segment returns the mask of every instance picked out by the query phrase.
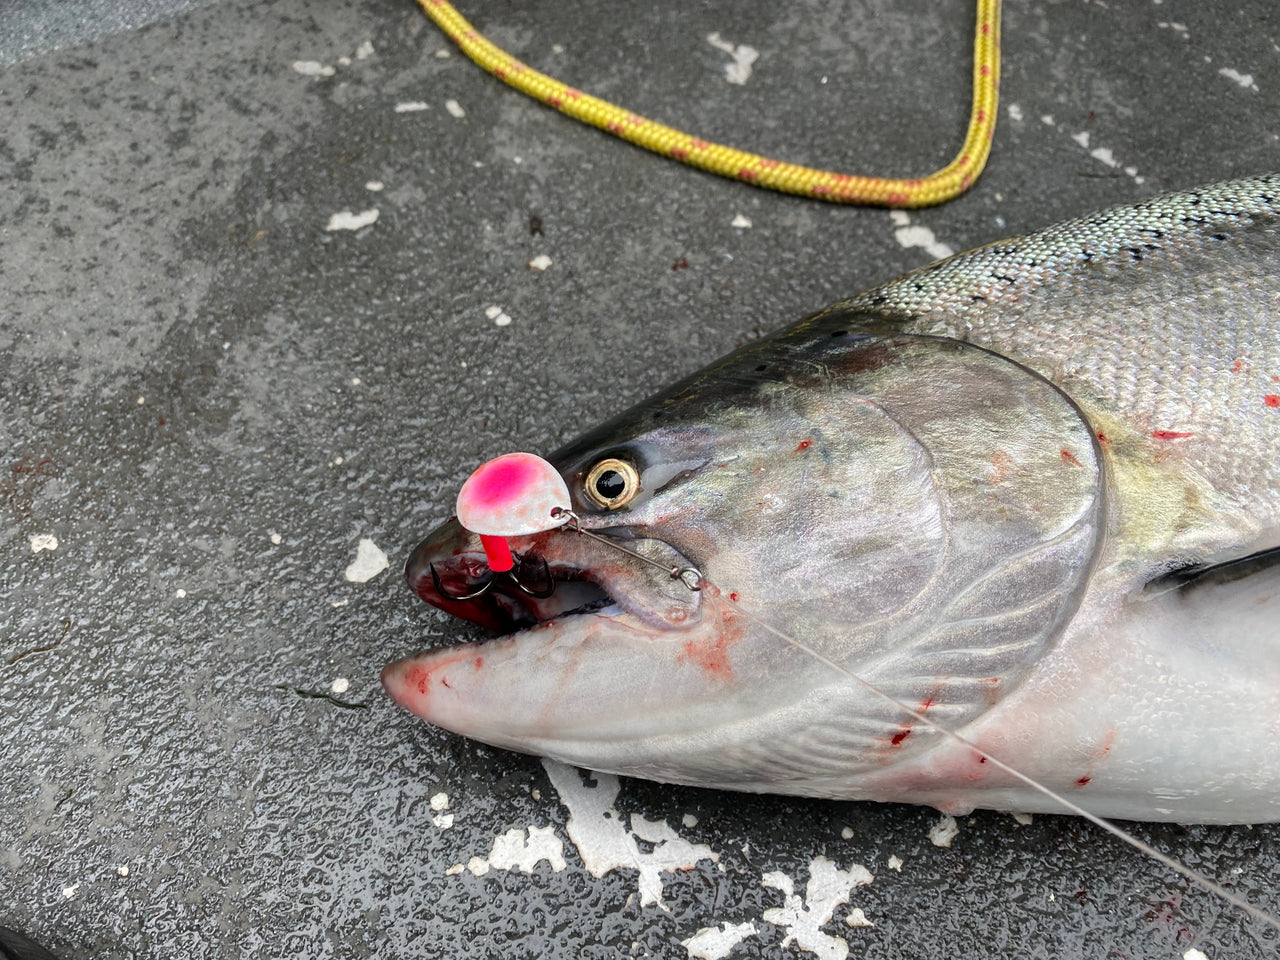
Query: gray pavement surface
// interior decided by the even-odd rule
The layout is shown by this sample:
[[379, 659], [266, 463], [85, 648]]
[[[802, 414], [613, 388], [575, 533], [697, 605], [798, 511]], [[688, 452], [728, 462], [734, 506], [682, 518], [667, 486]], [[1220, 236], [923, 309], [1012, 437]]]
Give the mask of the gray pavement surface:
[[[947, 206], [894, 219], [887, 211], [830, 208], [721, 181], [640, 152], [524, 99], [458, 56], [409, 0], [347, 2], [220, 0], [203, 6], [117, 3], [98, 25], [53, 6], [0, 5], [0, 585], [0, 924], [24, 930], [66, 958], [233, 957], [675, 957], [722, 955], [695, 933], [716, 926], [729, 957], [1091, 957], [1238, 960], [1277, 956], [1275, 935], [1072, 817], [966, 816], [949, 849], [930, 843], [935, 810], [733, 795], [580, 775], [432, 730], [390, 704], [376, 681], [384, 661], [472, 634], [412, 598], [398, 572], [406, 553], [450, 508], [459, 483], [484, 459], [516, 448], [542, 451], [743, 342], [932, 258], [926, 238], [958, 250], [1161, 190], [1280, 168], [1280, 9], [1273, 0], [1009, 3], [1002, 102], [992, 161], [974, 191]], [[463, 6], [478, 28], [539, 68], [700, 135], [851, 172], [923, 174], [950, 159], [967, 118], [971, 4], [917, 0], [571, 4], [534, 1]], [[1280, 829], [1135, 825], [1136, 834], [1274, 910], [1280, 902]], [[729, 85], [713, 34], [760, 51], [746, 84]], [[362, 584], [343, 575], [365, 538], [390, 555], [390, 569]], [[360, 230], [326, 230], [340, 211], [379, 215]]]

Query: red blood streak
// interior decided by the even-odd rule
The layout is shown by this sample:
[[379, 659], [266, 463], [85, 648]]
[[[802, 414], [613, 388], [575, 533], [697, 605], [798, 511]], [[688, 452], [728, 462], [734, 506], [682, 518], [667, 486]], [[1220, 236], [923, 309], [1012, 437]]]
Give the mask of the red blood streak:
[[799, 443], [794, 452], [799, 452], [808, 449], [812, 444], [812, 439], [805, 439]]
[[1244, 366], [1244, 362], [1243, 358], [1237, 358], [1234, 362], [1230, 372], [1237, 373], [1241, 372]]
[[1275, 408], [1280, 407], [1280, 395], [1272, 394], [1264, 395], [1264, 402], [1267, 407]]
[[473, 668], [478, 671], [483, 668], [484, 662], [484, 657], [476, 657], [473, 663]]
[[919, 706], [920, 712], [925, 712], [932, 706], [934, 702], [932, 697], [921, 702]]
[[1093, 779], [1089, 776], [1084, 776], [1079, 778], [1075, 782], [1077, 786], [1082, 786], [1086, 785]]
[[735, 603], [739, 601], [739, 594], [736, 592], [732, 592], [728, 595], [730, 600]]
[[676, 271], [686, 269], [690, 266], [687, 258], [682, 257], [681, 259], [674, 262], [671, 267], [672, 271]]
[[1156, 430], [1151, 433], [1152, 437], [1159, 440], [1170, 440], [1188, 438], [1194, 435], [1192, 432], [1184, 432], [1164, 430]]
[[1108, 445], [1111, 441], [1104, 433], [1100, 432], [1096, 434], [1099, 441], [1101, 445]]
[[1060, 451], [1060, 456], [1064, 463], [1068, 463], [1078, 467], [1082, 466], [1081, 462], [1068, 450], [1064, 449]]
[[900, 746], [905, 739], [910, 735], [911, 731], [907, 729], [894, 734], [890, 741], [893, 746]]

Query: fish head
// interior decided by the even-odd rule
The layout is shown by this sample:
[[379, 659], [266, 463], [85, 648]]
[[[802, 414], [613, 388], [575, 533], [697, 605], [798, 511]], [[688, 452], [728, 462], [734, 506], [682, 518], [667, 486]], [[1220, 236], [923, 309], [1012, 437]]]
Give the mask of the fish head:
[[[958, 668], [921, 666], [937, 652], [921, 649], [944, 622], [956, 588], [990, 570], [989, 537], [971, 543], [974, 517], [956, 516], [970, 507], [1007, 514], [1003, 547], [1040, 543], [1088, 521], [1096, 485], [1082, 476], [1048, 513], [1023, 489], [984, 505], [967, 471], [945, 461], [958, 438], [993, 446], [981, 416], [965, 415], [954, 390], [934, 388], [912, 398], [908, 368], [930, 361], [959, 389], [1011, 392], [1006, 402], [1073, 428], [1050, 386], [986, 352], [918, 342], [927, 338], [850, 337], [848, 346], [833, 355], [824, 334], [809, 335], [780, 353], [777, 344], [742, 351], [579, 438], [549, 457], [569, 489], [579, 526], [633, 552], [560, 528], [512, 538], [516, 577], [495, 576], [489, 591], [461, 600], [488, 573], [479, 538], [451, 519], [416, 547], [405, 569], [412, 590], [427, 603], [500, 634], [496, 639], [423, 653], [387, 666], [382, 680], [395, 701], [434, 724], [488, 743], [608, 771], [673, 782], [762, 790], [822, 792], [815, 784], [887, 762], [900, 721], [894, 708], [851, 682], [840, 668], [875, 677], [898, 697], [921, 699]], [[1027, 417], [1001, 408], [997, 442], [1027, 443]], [[552, 597], [533, 596], [518, 586], [546, 582], [557, 583]], [[1059, 439], [1039, 437], [1060, 469]], [[1077, 437], [1081, 457], [1090, 460], [1089, 440]]]

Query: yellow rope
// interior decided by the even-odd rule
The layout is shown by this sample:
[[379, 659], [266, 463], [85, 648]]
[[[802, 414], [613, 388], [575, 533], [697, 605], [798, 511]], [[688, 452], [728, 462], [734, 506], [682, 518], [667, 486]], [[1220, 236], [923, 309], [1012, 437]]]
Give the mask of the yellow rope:
[[779, 161], [696, 138], [582, 92], [528, 67], [482, 37], [446, 0], [416, 0], [421, 8], [475, 63], [516, 89], [566, 114], [644, 148], [716, 174], [771, 189], [839, 203], [915, 208], [938, 204], [954, 198], [968, 188], [981, 172], [989, 153], [995, 125], [998, 95], [1000, 0], [977, 0], [977, 23], [974, 42], [973, 95], [968, 130], [959, 154], [945, 167], [921, 179], [895, 179], [838, 174]]

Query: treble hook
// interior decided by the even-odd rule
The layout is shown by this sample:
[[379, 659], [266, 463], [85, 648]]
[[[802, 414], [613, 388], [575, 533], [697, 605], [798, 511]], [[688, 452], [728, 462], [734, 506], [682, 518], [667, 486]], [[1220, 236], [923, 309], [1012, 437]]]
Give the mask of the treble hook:
[[[556, 584], [545, 558], [539, 558], [544, 572], [546, 587], [535, 588], [524, 583], [516, 574], [516, 567], [514, 566], [503, 574], [515, 587], [525, 594], [535, 599], [547, 599], [555, 592]], [[455, 601], [464, 601], [474, 599], [488, 592], [492, 587], [498, 575], [492, 571], [481, 581], [477, 587], [469, 592], [458, 594], [448, 591], [444, 586], [442, 580], [433, 564], [429, 564], [434, 587], [442, 597]]]

